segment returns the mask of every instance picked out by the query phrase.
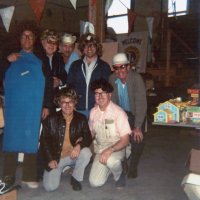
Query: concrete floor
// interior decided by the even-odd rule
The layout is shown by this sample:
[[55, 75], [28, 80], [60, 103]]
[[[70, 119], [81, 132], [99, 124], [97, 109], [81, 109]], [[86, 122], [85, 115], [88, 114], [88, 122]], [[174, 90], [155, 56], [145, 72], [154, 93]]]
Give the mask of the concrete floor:
[[[69, 181], [71, 176], [67, 173], [63, 174], [60, 188], [56, 191], [48, 193], [43, 190], [41, 182], [38, 189], [33, 190], [23, 187], [18, 192], [18, 200], [53, 200], [57, 199], [62, 200], [114, 200], [177, 200], [188, 200], [182, 189], [180, 184], [187, 171], [185, 164], [190, 149], [194, 146], [193, 137], [194, 130], [190, 128], [181, 128], [154, 126], [149, 126], [144, 153], [139, 164], [139, 176], [135, 179], [127, 179], [127, 186], [121, 191], [117, 191], [114, 186], [114, 182], [111, 176], [107, 182], [102, 188], [91, 188], [88, 181], [88, 176], [90, 168], [89, 165], [86, 171], [85, 178], [82, 184], [83, 188], [79, 193], [72, 190]], [[2, 164], [2, 157], [0, 161]]]

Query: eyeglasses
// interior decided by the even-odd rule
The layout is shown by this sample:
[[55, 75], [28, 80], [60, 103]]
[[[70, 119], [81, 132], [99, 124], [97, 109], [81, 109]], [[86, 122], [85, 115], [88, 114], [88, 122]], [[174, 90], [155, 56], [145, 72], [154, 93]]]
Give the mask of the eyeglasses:
[[112, 66], [115, 71], [119, 70], [120, 69], [125, 69], [127, 66], [127, 64], [122, 64], [124, 65], [116, 66]]
[[95, 92], [95, 97], [101, 97], [99, 96], [104, 97], [106, 97], [107, 93], [108, 92], [104, 92], [98, 93], [100, 92]]
[[87, 49], [90, 48], [96, 48], [96, 45], [92, 43], [90, 44], [85, 45], [84, 49], [85, 48]]
[[47, 39], [47, 42], [48, 44], [57, 45], [57, 41], [53, 41], [49, 39]]
[[61, 101], [60, 104], [63, 105], [67, 105], [71, 106], [74, 105], [74, 101], [70, 101], [66, 102], [67, 101]]
[[29, 35], [23, 34], [21, 37], [21, 39], [24, 39], [22, 40], [26, 39], [33, 40], [34, 38], [34, 36], [33, 35]]

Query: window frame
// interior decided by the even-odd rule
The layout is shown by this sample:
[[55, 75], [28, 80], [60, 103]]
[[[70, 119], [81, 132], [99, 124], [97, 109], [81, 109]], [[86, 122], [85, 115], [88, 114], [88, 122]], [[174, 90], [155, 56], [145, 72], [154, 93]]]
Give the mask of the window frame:
[[[169, 12], [169, 1], [170, 1], [172, 0], [168, 0], [168, 17], [172, 17], [183, 16], [188, 15], [189, 9], [189, 0], [185, 0], [186, 2], [186, 9], [181, 11]], [[174, 1], [178, 1], [179, 0], [176, 0]], [[181, 0], [180, 1], [184, 1], [182, 0]]]
[[[110, 18], [111, 19], [122, 17], [126, 17], [127, 15], [127, 24], [128, 22], [128, 12], [124, 13], [126, 14], [122, 14], [116, 15], [117, 14], [112, 15], [108, 15], [107, 13], [106, 20], [106, 24]], [[135, 0], [130, 0], [130, 9], [134, 9], [135, 5]], [[118, 33], [116, 32], [117, 35], [121, 34], [125, 34], [128, 33], [128, 29], [127, 32], [122, 33]], [[107, 25], [107, 29], [109, 27], [111, 27]], [[114, 0], [113, 3], [116, 1], [117, 0]], [[113, 26], [112, 28], [114, 29]]]

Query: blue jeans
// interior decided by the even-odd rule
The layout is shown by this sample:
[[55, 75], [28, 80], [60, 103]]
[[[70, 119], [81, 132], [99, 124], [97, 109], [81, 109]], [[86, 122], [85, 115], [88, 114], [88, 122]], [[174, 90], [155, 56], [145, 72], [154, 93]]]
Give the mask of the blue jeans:
[[51, 191], [55, 190], [59, 187], [60, 183], [61, 176], [63, 169], [67, 166], [74, 166], [74, 169], [72, 175], [78, 182], [83, 181], [83, 178], [85, 169], [89, 162], [92, 155], [92, 154], [89, 148], [85, 147], [86, 148], [81, 149], [80, 153], [77, 159], [74, 160], [69, 156], [62, 158], [58, 164], [57, 168], [50, 171], [44, 171], [43, 181], [43, 185], [46, 191]]

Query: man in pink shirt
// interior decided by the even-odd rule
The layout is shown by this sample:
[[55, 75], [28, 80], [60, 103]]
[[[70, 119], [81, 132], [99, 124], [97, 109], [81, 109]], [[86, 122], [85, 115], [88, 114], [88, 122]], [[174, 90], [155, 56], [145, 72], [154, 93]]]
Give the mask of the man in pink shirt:
[[98, 79], [92, 83], [91, 88], [94, 93], [96, 103], [95, 107], [91, 109], [89, 120], [89, 124], [92, 134], [94, 138], [94, 146], [95, 156], [90, 173], [89, 179], [91, 186], [96, 187], [102, 186], [106, 182], [108, 177], [110, 173], [112, 173], [115, 181], [116, 188], [119, 189], [125, 186], [125, 174], [123, 173], [122, 162], [125, 156], [125, 148], [129, 142], [129, 134], [131, 133], [131, 129], [128, 122], [128, 118], [125, 112], [118, 105], [114, 104], [111, 100], [111, 94], [114, 88], [104, 79]]

